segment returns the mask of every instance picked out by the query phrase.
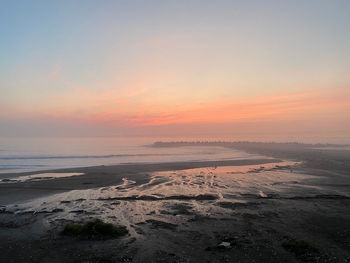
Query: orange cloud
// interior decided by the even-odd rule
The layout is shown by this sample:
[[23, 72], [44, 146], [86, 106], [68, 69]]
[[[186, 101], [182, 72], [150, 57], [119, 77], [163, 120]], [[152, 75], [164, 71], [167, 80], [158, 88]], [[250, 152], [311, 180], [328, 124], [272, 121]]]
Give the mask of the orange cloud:
[[140, 114], [124, 118], [125, 123], [128, 125], [138, 126], [161, 125], [175, 123], [219, 123], [245, 121], [255, 121], [297, 119], [302, 119], [312, 116], [315, 112], [322, 110], [333, 110], [345, 106], [350, 106], [350, 93], [342, 89], [324, 89], [307, 92], [281, 95], [258, 98], [242, 101], [237, 101], [233, 102], [227, 100], [210, 101], [204, 104], [195, 104], [183, 110], [175, 108], [171, 108], [156, 114]]
[[90, 121], [99, 122], [114, 122], [118, 125], [135, 126], [146, 126], [161, 125], [175, 123], [219, 123], [245, 121], [284, 120], [289, 119], [303, 119], [323, 110], [332, 110], [346, 106], [350, 106], [350, 94], [344, 89], [324, 89], [320, 90], [315, 90], [307, 92], [290, 94], [279, 95], [268, 97], [263, 97], [241, 101], [235, 101], [227, 99], [209, 101], [205, 103], [199, 103], [193, 102], [193, 104], [185, 105], [183, 109], [173, 106], [169, 106], [163, 109], [159, 108], [157, 112], [140, 111], [135, 114], [121, 113], [117, 111], [105, 112], [97, 112], [87, 117]]
[[[209, 99], [205, 101], [196, 101], [174, 105], [172, 102], [167, 105], [166, 97], [162, 102], [159, 98], [153, 100], [152, 93], [148, 87], [149, 80], [145, 79], [134, 82], [130, 80], [129, 85], [130, 89], [103, 89], [99, 92], [93, 92], [77, 85], [71, 85], [73, 92], [70, 97], [60, 98], [63, 107], [47, 109], [43, 112], [32, 113], [32, 115], [40, 115], [52, 118], [70, 120], [77, 120], [98, 125], [105, 124], [120, 126], [156, 126], [170, 124], [203, 123], [219, 123], [252, 122], [289, 120], [301, 120], [317, 118], [321, 118], [334, 112], [339, 116], [348, 117], [350, 113], [350, 90], [346, 88], [335, 88], [321, 89], [289, 94], [279, 94], [274, 96], [245, 99], [224, 98], [220, 99]], [[73, 108], [75, 101], [77, 106]]]

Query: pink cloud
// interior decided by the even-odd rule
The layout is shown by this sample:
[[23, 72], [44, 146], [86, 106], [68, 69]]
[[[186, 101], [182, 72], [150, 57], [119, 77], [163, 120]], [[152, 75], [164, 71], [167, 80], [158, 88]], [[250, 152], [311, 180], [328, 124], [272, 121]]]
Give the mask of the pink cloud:
[[290, 120], [301, 120], [322, 118], [326, 115], [337, 114], [337, 117], [348, 118], [350, 109], [350, 90], [346, 88], [335, 88], [321, 89], [289, 94], [279, 94], [275, 96], [262, 97], [240, 100], [232, 98], [214, 99], [209, 99], [205, 102], [193, 102], [181, 107], [172, 104], [166, 105], [166, 100], [160, 103], [156, 99], [152, 104], [152, 96], [145, 100], [143, 99], [149, 90], [142, 80], [139, 85], [131, 85], [129, 94], [126, 89], [116, 90], [103, 90], [99, 92], [93, 92], [78, 85], [71, 85], [72, 93], [56, 100], [62, 102], [62, 107], [57, 108], [53, 102], [54, 107], [35, 112], [22, 112], [10, 113], [14, 116], [45, 116], [51, 118], [69, 120], [77, 120], [98, 125], [108, 124], [118, 126], [156, 126], [170, 124], [203, 123], [230, 123], [246, 121], [254, 122]]

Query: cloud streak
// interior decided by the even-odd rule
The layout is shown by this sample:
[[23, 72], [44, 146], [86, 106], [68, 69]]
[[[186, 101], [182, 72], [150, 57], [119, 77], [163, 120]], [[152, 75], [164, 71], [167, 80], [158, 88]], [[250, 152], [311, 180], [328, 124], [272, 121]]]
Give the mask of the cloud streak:
[[144, 99], [149, 89], [137, 84], [134, 89], [116, 90], [108, 90], [101, 92], [92, 92], [78, 86], [74, 86], [74, 92], [71, 98], [60, 98], [66, 102], [62, 107], [48, 109], [32, 114], [45, 116], [49, 118], [66, 119], [76, 119], [84, 122], [100, 124], [106, 123], [117, 126], [155, 126], [171, 124], [202, 123], [220, 123], [251, 122], [312, 119], [322, 117], [324, 113], [332, 113], [340, 115], [346, 118], [350, 108], [350, 93], [348, 88], [338, 88], [320, 89], [303, 92], [245, 99], [223, 98], [204, 101], [196, 101], [181, 105], [166, 104], [166, 98], [160, 103]]

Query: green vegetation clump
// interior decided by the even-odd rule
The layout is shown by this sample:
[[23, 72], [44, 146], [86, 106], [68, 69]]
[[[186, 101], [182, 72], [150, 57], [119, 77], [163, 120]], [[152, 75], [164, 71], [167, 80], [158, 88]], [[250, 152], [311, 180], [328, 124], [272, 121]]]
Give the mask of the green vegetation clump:
[[121, 236], [128, 234], [128, 229], [124, 226], [116, 226], [110, 223], [106, 223], [101, 220], [97, 219], [95, 221], [91, 221], [84, 224], [80, 224], [70, 223], [66, 225], [62, 233], [64, 235], [74, 236], [82, 238], [95, 239], [95, 238], [100, 239], [113, 238]]

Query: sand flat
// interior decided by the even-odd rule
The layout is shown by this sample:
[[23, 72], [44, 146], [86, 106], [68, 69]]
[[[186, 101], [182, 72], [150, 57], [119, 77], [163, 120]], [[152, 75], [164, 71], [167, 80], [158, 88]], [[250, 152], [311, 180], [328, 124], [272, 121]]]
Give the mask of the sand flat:
[[[27, 262], [26, 256], [30, 255], [34, 261], [53, 262], [196, 262], [348, 262], [350, 258], [350, 210], [350, 177], [340, 169], [315, 167], [316, 161], [286, 160], [268, 158], [260, 160], [246, 160], [130, 165], [106, 166], [66, 169], [59, 172], [85, 173], [84, 175], [47, 180], [0, 185], [0, 212], [0, 260], [8, 262]], [[125, 225], [131, 234], [123, 238], [104, 241], [83, 241], [59, 235], [65, 224], [72, 222], [85, 222], [96, 218], [118, 225]], [[296, 253], [288, 248], [293, 240], [306, 240], [309, 250]], [[293, 156], [306, 156], [303, 149], [301, 154], [287, 152]], [[274, 151], [265, 147], [264, 151]], [[319, 157], [315, 154], [309, 157]]]
[[87, 189], [120, 184], [126, 176], [137, 183], [142, 183], [148, 179], [148, 173], [159, 171], [178, 170], [203, 167], [220, 166], [227, 166], [232, 165], [239, 166], [253, 164], [260, 164], [280, 162], [281, 160], [273, 158], [267, 158], [265, 159], [252, 159], [236, 160], [214, 161], [190, 162], [159, 163], [145, 164], [131, 164], [108, 166], [101, 166], [77, 168], [72, 168], [38, 172], [33, 172], [6, 174], [1, 174], [1, 179], [6, 178], [16, 178], [26, 176], [31, 176], [35, 175], [40, 177], [40, 173], [81, 173], [84, 175], [56, 178], [49, 180], [42, 180], [22, 182], [14, 182], [10, 184], [0, 184], [0, 205], [4, 205], [10, 203], [15, 203], [28, 200], [39, 197], [77, 189]]

